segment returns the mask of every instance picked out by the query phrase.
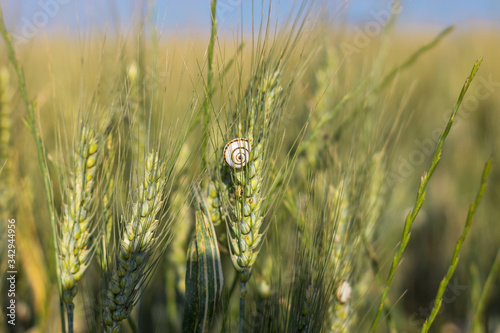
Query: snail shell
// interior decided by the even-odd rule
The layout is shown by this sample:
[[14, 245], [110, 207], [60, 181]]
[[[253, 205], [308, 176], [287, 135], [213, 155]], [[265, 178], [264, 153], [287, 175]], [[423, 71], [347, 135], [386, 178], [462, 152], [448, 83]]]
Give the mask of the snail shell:
[[347, 303], [351, 297], [352, 289], [350, 285], [347, 281], [344, 281], [338, 286], [336, 294], [337, 300], [343, 304]]
[[244, 138], [236, 138], [227, 143], [224, 149], [224, 159], [227, 165], [232, 168], [238, 169], [242, 168], [246, 165], [250, 158], [250, 154], [251, 146], [248, 140]]

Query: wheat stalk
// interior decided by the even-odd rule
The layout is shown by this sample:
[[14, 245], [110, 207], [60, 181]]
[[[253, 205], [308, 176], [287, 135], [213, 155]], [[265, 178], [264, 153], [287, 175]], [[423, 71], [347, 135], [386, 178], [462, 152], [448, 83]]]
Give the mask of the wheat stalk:
[[0, 168], [2, 167], [6, 160], [8, 156], [10, 138], [11, 118], [10, 120], [11, 112], [10, 106], [9, 104], [10, 100], [10, 96], [9, 87], [10, 78], [9, 71], [4, 67], [0, 69]]
[[[5, 68], [1, 68], [0, 71], [0, 218], [2, 222], [0, 225], [0, 244], [7, 244], [7, 234], [6, 230], [7, 220], [9, 217], [12, 198], [12, 193], [10, 183], [13, 180], [10, 176], [9, 165], [7, 162], [9, 155], [9, 148], [11, 125], [10, 115], [11, 117], [9, 85], [10, 80], [9, 71]], [[6, 258], [7, 246], [3, 246], [0, 250], [0, 254], [2, 258]], [[0, 269], [4, 272], [7, 266], [7, 261], [3, 259], [0, 262]], [[0, 289], [3, 289], [3, 278], [0, 284]], [[0, 323], [4, 323], [1, 319]]]

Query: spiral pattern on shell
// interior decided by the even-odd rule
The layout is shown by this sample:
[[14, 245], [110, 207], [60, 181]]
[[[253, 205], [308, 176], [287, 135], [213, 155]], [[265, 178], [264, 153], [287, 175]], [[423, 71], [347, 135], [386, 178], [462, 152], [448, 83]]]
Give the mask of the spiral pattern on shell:
[[242, 168], [246, 165], [250, 158], [250, 154], [251, 146], [248, 140], [244, 138], [236, 138], [227, 143], [224, 149], [224, 159], [227, 165], [232, 168], [238, 169]]

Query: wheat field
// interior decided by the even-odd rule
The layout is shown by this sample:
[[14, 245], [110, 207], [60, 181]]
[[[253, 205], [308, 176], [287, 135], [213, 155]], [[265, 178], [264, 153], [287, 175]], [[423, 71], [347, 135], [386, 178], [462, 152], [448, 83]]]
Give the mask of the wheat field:
[[[253, 27], [222, 30], [215, 19], [225, 9], [215, 0], [205, 2], [207, 17], [212, 17], [211, 30], [201, 35], [179, 32], [179, 37], [161, 36], [161, 19], [142, 14], [133, 18], [132, 30], [79, 32], [77, 37], [39, 34], [25, 43], [19, 41], [2, 13], [0, 28], [0, 233], [2, 316], [0, 317], [0, 332], [500, 332], [500, 56], [498, 29], [455, 25], [438, 29], [403, 29], [395, 13], [383, 22], [372, 21], [355, 25], [343, 21], [341, 12], [322, 11], [313, 1], [302, 1], [278, 24], [274, 15], [276, 2], [264, 2], [262, 13], [252, 13]], [[379, 22], [376, 33], [366, 29], [368, 23]]]

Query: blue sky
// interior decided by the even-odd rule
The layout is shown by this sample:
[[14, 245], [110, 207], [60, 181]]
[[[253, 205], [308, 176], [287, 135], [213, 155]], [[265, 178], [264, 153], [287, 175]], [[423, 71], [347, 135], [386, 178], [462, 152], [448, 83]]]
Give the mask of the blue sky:
[[[141, 12], [141, 1], [125, 0], [0, 0], [7, 23], [11, 27], [15, 26], [15, 32], [30, 35], [31, 30], [61, 32], [88, 31], [90, 26], [95, 31], [107, 30], [112, 31], [119, 26], [121, 30], [130, 28], [131, 18]], [[491, 27], [500, 25], [500, 0], [402, 0], [402, 9], [398, 25], [410, 26], [414, 29], [426, 28], [432, 26], [438, 29], [451, 24], [456, 24], [460, 30], [475, 27], [479, 24]], [[163, 26], [165, 34], [181, 35], [185, 33], [209, 34], [209, 16], [210, 0], [156, 0], [154, 10], [148, 11], [154, 15], [159, 27]], [[321, 6], [328, 5], [331, 13], [338, 13], [340, 7], [346, 10], [342, 17], [352, 24], [372, 20], [375, 14], [388, 9], [388, 1], [380, 0], [314, 0], [315, 5]], [[229, 32], [236, 31], [241, 21], [241, 14], [246, 25], [251, 22], [251, 0], [218, 0], [219, 6], [218, 20], [222, 30]], [[293, 0], [274, 0], [274, 13], [278, 12], [278, 2], [280, 18], [284, 19], [285, 15], [292, 7]], [[258, 13], [261, 0], [256, 0], [255, 9]], [[347, 2], [347, 7], [343, 6]]]
[[[417, 23], [426, 24], [426, 23], [447, 25], [464, 23], [467, 24], [471, 22], [483, 21], [488, 22], [500, 21], [500, 1], [496, 0], [401, 0], [402, 8], [401, 21], [408, 21], [412, 23]], [[358, 1], [352, 1], [349, 13], [349, 17], [353, 19], [365, 19], [368, 17], [366, 8], [386, 8], [387, 1], [373, 0], [360, 0]]]

